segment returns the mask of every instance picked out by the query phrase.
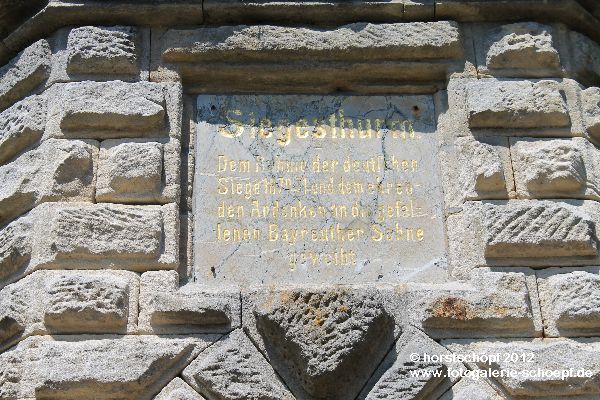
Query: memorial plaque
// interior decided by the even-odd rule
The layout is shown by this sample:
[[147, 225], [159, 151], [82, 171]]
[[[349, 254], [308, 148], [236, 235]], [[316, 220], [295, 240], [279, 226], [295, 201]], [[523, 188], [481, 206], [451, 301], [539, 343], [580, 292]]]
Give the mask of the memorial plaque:
[[203, 95], [198, 98], [196, 142], [196, 171], [194, 185], [194, 256], [196, 279], [205, 283], [221, 283], [242, 285], [298, 283], [307, 284], [334, 283], [400, 282], [413, 280], [428, 268], [444, 259], [445, 251], [441, 188], [438, 171], [438, 140], [436, 132], [434, 104], [431, 96], [353, 96], [243, 95], [233, 96]]

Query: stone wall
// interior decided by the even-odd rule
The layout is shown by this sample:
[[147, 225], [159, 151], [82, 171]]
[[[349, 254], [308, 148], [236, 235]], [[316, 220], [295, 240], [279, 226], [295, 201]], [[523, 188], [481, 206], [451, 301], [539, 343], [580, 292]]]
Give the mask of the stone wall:
[[[131, 4], [52, 2], [2, 40], [0, 55], [7, 60], [0, 72], [0, 400], [67, 399], [600, 399], [600, 257], [597, 231], [600, 220], [600, 39], [599, 8], [592, 2], [502, 2], [419, 1], [316, 3], [253, 3], [207, 0], [203, 4], [171, 2]], [[443, 256], [414, 275], [335, 283], [317, 279], [250, 285], [217, 285], [197, 268], [206, 250], [195, 238], [195, 213], [204, 185], [194, 185], [203, 148], [196, 99], [203, 94], [411, 95], [431, 99], [436, 142], [429, 152], [441, 181], [439, 208], [445, 233], [437, 240]], [[589, 376], [497, 376], [473, 379], [476, 371], [534, 370], [585, 370]], [[464, 355], [501, 355], [491, 363], [455, 358]], [[471, 378], [448, 373], [472, 370]], [[445, 357], [426, 359], [424, 353]]]

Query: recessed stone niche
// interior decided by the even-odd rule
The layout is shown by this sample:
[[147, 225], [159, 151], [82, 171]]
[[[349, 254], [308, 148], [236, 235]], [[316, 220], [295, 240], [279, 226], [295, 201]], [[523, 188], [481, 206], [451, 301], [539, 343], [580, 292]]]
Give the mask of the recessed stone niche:
[[197, 100], [196, 165], [194, 184], [194, 259], [196, 281], [213, 285], [228, 284], [247, 285], [395, 282], [418, 280], [430, 269], [444, 264], [445, 252], [441, 189], [438, 169], [438, 139], [433, 98], [425, 95], [393, 96], [226, 95], [200, 95]]

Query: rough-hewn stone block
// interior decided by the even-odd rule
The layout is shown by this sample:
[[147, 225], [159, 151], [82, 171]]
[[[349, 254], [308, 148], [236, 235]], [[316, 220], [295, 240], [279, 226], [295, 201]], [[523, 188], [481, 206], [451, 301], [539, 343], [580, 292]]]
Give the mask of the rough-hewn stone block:
[[[414, 327], [408, 327], [385, 358], [362, 391], [358, 398], [359, 400], [400, 399], [436, 399], [456, 382], [457, 378], [450, 378], [447, 374], [449, 368], [457, 371], [464, 371], [465, 367], [461, 363], [451, 362], [433, 362], [423, 359], [424, 354], [443, 356], [449, 356], [450, 352]], [[432, 374], [429, 376], [425, 375], [428, 370]], [[418, 355], [418, 359], [414, 359], [414, 354]]]
[[487, 382], [482, 379], [464, 378], [457, 383], [438, 400], [505, 400], [505, 398], [493, 389]]
[[0, 335], [0, 349], [8, 347], [32, 334], [91, 333], [136, 333], [138, 306], [139, 278], [137, 274], [127, 271], [77, 271], [37, 271], [12, 284], [6, 286], [0, 290], [0, 327], [5, 325], [5, 329]]
[[[416, 326], [434, 338], [467, 337], [528, 337], [541, 335], [542, 323], [532, 304], [533, 295], [528, 287], [526, 277], [521, 273], [507, 273], [475, 271], [471, 280], [444, 284], [409, 284], [399, 296], [399, 304], [395, 313], [406, 323]], [[535, 291], [535, 282], [532, 281], [533, 286]]]
[[560, 84], [554, 81], [546, 80], [536, 82], [528, 81], [501, 81], [493, 79], [482, 79], [467, 84], [467, 104], [469, 116], [469, 124], [471, 128], [526, 128], [565, 127], [569, 126], [570, 120], [565, 102], [560, 91]]
[[595, 147], [587, 140], [583, 138], [561, 139], [538, 139], [524, 138], [522, 139], [511, 139], [511, 157], [515, 179], [517, 193], [520, 198], [585, 198], [600, 200], [600, 188], [596, 185], [600, 180], [600, 155]]
[[135, 325], [137, 309], [136, 301], [137, 277], [131, 273], [121, 271], [114, 273], [105, 271], [67, 272], [59, 274], [50, 272], [47, 276], [46, 288], [48, 295], [47, 306], [45, 310], [44, 321], [47, 331], [55, 333], [76, 333], [125, 332], [128, 325]]
[[584, 122], [588, 134], [595, 140], [600, 140], [600, 88], [588, 88], [582, 92], [582, 98], [584, 118]]
[[468, 278], [472, 268], [486, 266], [517, 266], [530, 267], [575, 266], [600, 265], [596, 234], [600, 220], [600, 205], [595, 201], [583, 200], [516, 200], [506, 202], [500, 201], [466, 202], [457, 213], [449, 215], [447, 219], [449, 254], [452, 273], [455, 277]]
[[330, 30], [273, 26], [232, 26], [181, 31], [177, 30], [169, 31], [163, 38], [163, 60], [167, 62], [189, 62], [232, 61], [237, 62], [258, 61], [305, 60], [309, 58], [313, 61], [358, 60], [367, 60], [381, 54], [385, 54], [386, 59], [421, 59], [458, 58], [462, 56], [462, 50], [458, 25], [452, 22], [441, 21], [439, 22], [427, 22], [384, 24], [353, 24]]
[[162, 135], [165, 125], [165, 96], [162, 85], [148, 82], [128, 83], [119, 81], [101, 82], [84, 81], [59, 85], [51, 91], [49, 98], [49, 111], [47, 127], [47, 134], [51, 136], [87, 137], [100, 138], [144, 137]]
[[44, 82], [49, 77], [50, 69], [51, 50], [47, 41], [42, 39], [29, 46], [15, 57], [11, 62], [0, 68], [0, 109], [6, 108], [19, 99], [24, 97]]
[[85, 26], [73, 29], [69, 34], [67, 49], [69, 53], [67, 71], [71, 73], [94, 74], [135, 74], [139, 72], [138, 59], [136, 48], [136, 29], [122, 26], [106, 27]]
[[598, 268], [590, 268], [585, 271], [571, 271], [567, 269], [551, 268], [537, 272], [540, 301], [545, 327], [545, 335], [550, 337], [569, 336], [597, 336], [600, 331], [600, 277]]
[[100, 148], [96, 196], [97, 201], [119, 203], [156, 203], [162, 201], [163, 173], [163, 143], [120, 140], [103, 141]]
[[297, 397], [309, 396], [317, 398], [342, 399], [355, 397], [393, 342], [395, 326], [394, 321], [374, 296], [356, 296], [343, 290], [295, 290], [285, 291], [272, 298], [273, 302], [255, 310], [258, 329], [266, 344], [271, 360]]
[[487, 29], [482, 36], [476, 37], [476, 42], [481, 42], [478, 56], [484, 59], [483, 72], [494, 75], [531, 76], [560, 76], [560, 69], [561, 65], [559, 54], [554, 43], [554, 31], [552, 27], [534, 22], [521, 22], [517, 23], [499, 26]]
[[191, 283], [181, 287], [179, 285], [179, 274], [175, 271], [155, 271], [142, 274], [140, 297], [140, 331], [147, 333], [226, 333], [241, 326], [241, 315], [239, 290], [222, 288], [215, 290]]
[[0, 167], [0, 175], [2, 182], [0, 189], [0, 226], [6, 224], [16, 217], [30, 210], [38, 204], [51, 201], [93, 201], [94, 189], [94, 160], [97, 156], [98, 148], [97, 142], [72, 141], [57, 139], [51, 139], [44, 142], [37, 148], [23, 154], [12, 162]]
[[[600, 350], [600, 343], [596, 340], [580, 339], [576, 340], [564, 339], [536, 339], [532, 341], [515, 340], [508, 342], [476, 341], [461, 340], [453, 341], [441, 341], [442, 344], [453, 352], [465, 355], [475, 355], [481, 360], [485, 360], [481, 355], [500, 355], [492, 362], [482, 361], [475, 363], [468, 363], [469, 369], [498, 371], [494, 380], [506, 391], [508, 395], [517, 398], [553, 398], [588, 395], [587, 400], [600, 395], [600, 359], [598, 354]], [[581, 370], [586, 371], [590, 376], [572, 377], [563, 380], [560, 376], [539, 373], [538, 370], [545, 371], [568, 371], [571, 367], [574, 371]], [[507, 370], [524, 371], [528, 372], [509, 375], [499, 373]], [[517, 358], [502, 356], [505, 354], [518, 354]]]
[[9, 283], [20, 276], [38, 269], [101, 269], [105, 268], [144, 271], [159, 269], [174, 269], [178, 261], [178, 216], [176, 203], [162, 206], [132, 206], [112, 204], [66, 203], [44, 203], [22, 217], [0, 230], [0, 285]]
[[25, 399], [42, 398], [50, 400], [113, 400], [128, 398], [149, 399], [177, 375], [178, 371], [215, 340], [216, 336], [208, 336], [189, 338], [161, 338], [150, 336], [127, 336], [120, 338], [111, 338], [74, 341], [69, 337], [53, 336], [38, 336], [28, 338], [12, 349], [0, 355], [0, 397], [10, 399]]
[[571, 54], [569, 66], [571, 70], [571, 74], [581, 83], [585, 85], [593, 85], [597, 86], [600, 82], [600, 44], [580, 33], [575, 31], [569, 31], [568, 42], [569, 50]]
[[184, 381], [180, 378], [176, 377], [166, 386], [163, 389], [153, 400], [205, 400], [205, 398], [203, 397]]
[[523, 257], [595, 256], [598, 254], [597, 241], [595, 234], [594, 223], [591, 219], [577, 214], [565, 207], [531, 203], [515, 203], [505, 206], [487, 207], [485, 211], [485, 222], [488, 235], [485, 244], [485, 253], [488, 258], [509, 258], [517, 255]]
[[203, 352], [183, 371], [182, 376], [186, 382], [209, 399], [225, 399], [238, 400], [255, 398], [265, 400], [290, 400], [294, 398], [285, 387], [273, 369], [240, 328], [229, 334]]
[[42, 137], [46, 121], [46, 98], [43, 96], [31, 96], [18, 102], [0, 114], [0, 165], [15, 157], [17, 154], [37, 141]]

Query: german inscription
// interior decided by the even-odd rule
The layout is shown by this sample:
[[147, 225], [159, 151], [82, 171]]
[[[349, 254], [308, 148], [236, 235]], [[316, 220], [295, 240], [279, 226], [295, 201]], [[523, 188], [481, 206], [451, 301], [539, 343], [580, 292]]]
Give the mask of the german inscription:
[[438, 177], [437, 142], [433, 101], [431, 96], [297, 96], [271, 95], [249, 96], [217, 96], [203, 95], [198, 98], [196, 141], [196, 172], [194, 184], [194, 242], [196, 277], [200, 281], [247, 285], [281, 283], [319, 284], [326, 283], [398, 282], [411, 280], [441, 260], [444, 255], [441, 188]]

